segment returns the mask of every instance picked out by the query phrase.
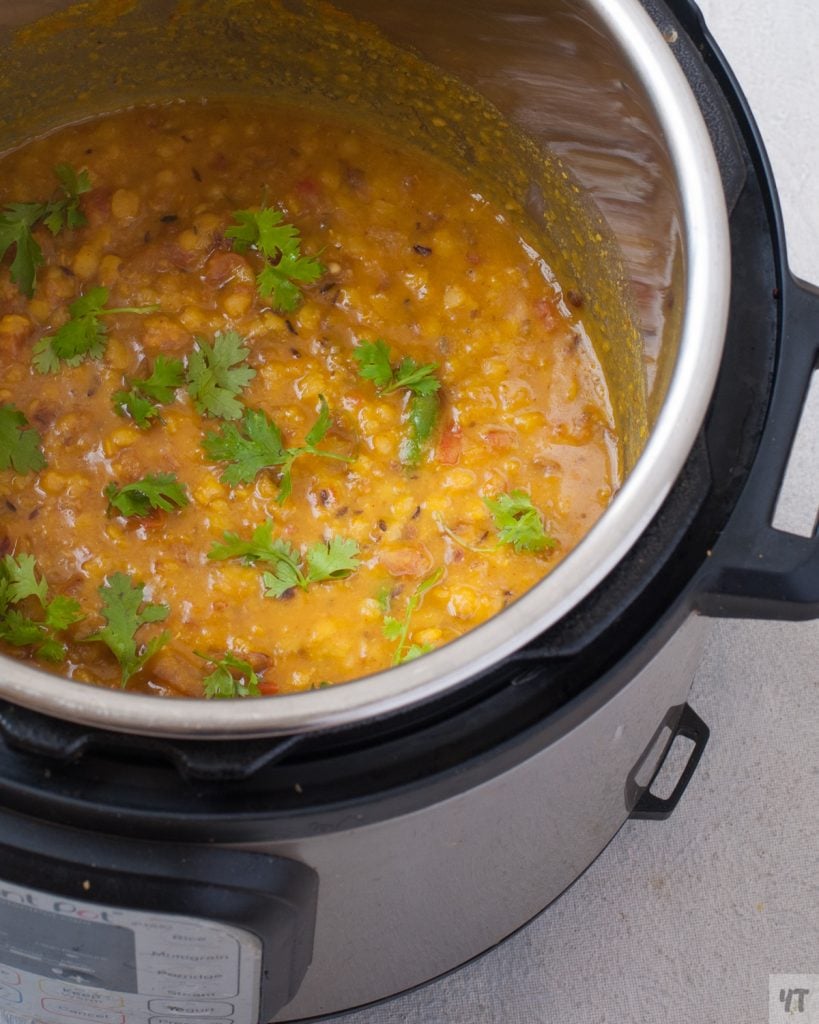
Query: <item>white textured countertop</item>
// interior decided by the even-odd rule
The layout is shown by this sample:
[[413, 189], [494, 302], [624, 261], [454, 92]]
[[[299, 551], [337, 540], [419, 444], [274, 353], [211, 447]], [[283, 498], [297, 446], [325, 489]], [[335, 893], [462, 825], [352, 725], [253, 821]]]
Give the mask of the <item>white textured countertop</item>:
[[[583, 877], [548, 911], [500, 947], [445, 979], [376, 1007], [335, 1018], [339, 1024], [767, 1024], [769, 974], [819, 974], [819, 623], [791, 624], [722, 621], [716, 623], [689, 702], [711, 728], [711, 738], [699, 768], [674, 816], [664, 823], [629, 822]], [[771, 157], [783, 205], [792, 268], [799, 276], [819, 284], [819, 0], [699, 0], [710, 29], [727, 56], [754, 110]], [[819, 500], [819, 400], [810, 414], [812, 443], [796, 467], [795, 497], [787, 501], [788, 510], [807, 505], [812, 516]], [[819, 1018], [797, 1013], [793, 1003], [793, 1024], [815, 1024]]]

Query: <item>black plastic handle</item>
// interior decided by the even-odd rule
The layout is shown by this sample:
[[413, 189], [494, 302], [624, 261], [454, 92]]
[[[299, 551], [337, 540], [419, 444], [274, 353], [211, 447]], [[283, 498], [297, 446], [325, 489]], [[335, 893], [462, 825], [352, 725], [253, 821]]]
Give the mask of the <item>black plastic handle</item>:
[[772, 527], [774, 511], [812, 377], [819, 358], [819, 289], [787, 275], [784, 282], [782, 301], [783, 324], [781, 349], [773, 387], [769, 412], [757, 456], [735, 510], [702, 573], [696, 607], [709, 616], [776, 619], [798, 621], [819, 617], [819, 520], [811, 537], [801, 537]]
[[[710, 733], [709, 728], [687, 703], [684, 704], [661, 757], [648, 784], [637, 797], [639, 790], [636, 786], [635, 779], [647, 755], [653, 747], [654, 739], [630, 774], [626, 789], [627, 805], [633, 805], [630, 815], [632, 819], [655, 820], [666, 820], [677, 806], [695, 771], [705, 749]], [[677, 737], [689, 738], [694, 744], [685, 767], [672, 792], [667, 798], [661, 798], [651, 793], [651, 787], [656, 779]], [[670, 725], [669, 719], [678, 709], [673, 707], [658, 731], [658, 735], [666, 725]]]

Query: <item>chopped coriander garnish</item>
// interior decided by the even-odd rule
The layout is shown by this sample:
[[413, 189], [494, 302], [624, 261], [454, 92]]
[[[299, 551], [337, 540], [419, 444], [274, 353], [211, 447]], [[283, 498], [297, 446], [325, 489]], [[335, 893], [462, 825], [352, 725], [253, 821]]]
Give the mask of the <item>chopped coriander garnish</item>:
[[361, 565], [358, 559], [359, 548], [354, 540], [335, 537], [327, 541], [314, 544], [307, 548], [304, 567], [300, 567], [298, 553], [291, 548], [287, 558], [282, 557], [274, 571], [264, 573], [263, 578], [266, 597], [278, 598], [296, 585], [305, 591], [311, 584], [346, 578]]
[[188, 390], [199, 413], [220, 419], [233, 420], [241, 418], [243, 407], [236, 397], [256, 375], [256, 371], [245, 364], [250, 349], [244, 347], [244, 340], [235, 330], [224, 333], [216, 333], [212, 347], [202, 338], [196, 338], [196, 346], [188, 361]]
[[47, 584], [44, 578], [37, 580], [36, 575], [36, 560], [33, 555], [22, 554], [15, 558], [10, 555], [5, 556], [0, 563], [0, 582], [2, 586], [0, 593], [0, 600], [6, 599], [11, 603], [17, 603], [29, 597], [36, 597], [41, 606], [45, 607], [47, 592]]
[[79, 197], [91, 190], [90, 176], [86, 170], [78, 172], [68, 164], [63, 163], [56, 165], [55, 172], [64, 197], [49, 203], [49, 211], [44, 220], [45, 226], [56, 236], [63, 228], [74, 229], [84, 226], [87, 222], [85, 216], [79, 209]]
[[130, 417], [138, 427], [145, 429], [151, 426], [152, 421], [160, 417], [159, 405], [170, 403], [173, 399], [175, 391], [184, 384], [185, 368], [182, 361], [160, 355], [156, 359], [152, 373], [144, 380], [128, 380], [129, 389], [116, 392], [113, 397], [114, 408], [118, 415]]
[[496, 499], [483, 499], [492, 516], [501, 543], [512, 545], [516, 552], [526, 551], [535, 552], [554, 549], [557, 545], [557, 541], [546, 533], [540, 512], [533, 504], [528, 494], [521, 490], [516, 490], [507, 494], [502, 492]]
[[[33, 647], [38, 655], [48, 661], [59, 662], [66, 658], [66, 650], [63, 642], [57, 635], [83, 619], [78, 601], [58, 594], [50, 603], [47, 598], [48, 590], [44, 576], [37, 580], [35, 559], [33, 555], [22, 554], [17, 557], [7, 555], [0, 562], [0, 639], [16, 647]], [[43, 619], [38, 621], [26, 616], [20, 609], [12, 607], [29, 598], [36, 598], [43, 613]]]
[[100, 359], [104, 353], [107, 340], [108, 327], [102, 322], [101, 317], [119, 314], [131, 314], [144, 315], [158, 311], [159, 306], [104, 308], [109, 298], [109, 289], [96, 286], [69, 306], [70, 318], [55, 334], [42, 337], [34, 347], [33, 365], [41, 373], [54, 373], [59, 370], [60, 362], [64, 361], [70, 366], [78, 366], [85, 358]]
[[265, 299], [272, 298], [273, 308], [282, 313], [294, 312], [302, 302], [303, 296], [299, 286], [315, 282], [326, 270], [316, 258], [302, 256], [300, 231], [292, 225], [283, 223], [284, 217], [279, 210], [265, 207], [257, 211], [243, 210], [234, 213], [235, 224], [226, 230], [225, 235], [233, 241], [235, 251], [243, 253], [252, 248], [264, 258], [265, 265], [257, 277], [258, 293]]
[[233, 558], [241, 559], [244, 565], [251, 565], [258, 561], [276, 564], [284, 551], [291, 550], [285, 542], [278, 538], [273, 538], [273, 522], [269, 520], [254, 529], [251, 540], [244, 540], [235, 532], [227, 531], [223, 532], [223, 542], [214, 543], [207, 557], [212, 560], [225, 560]]
[[33, 228], [41, 222], [56, 236], [64, 227], [74, 229], [87, 223], [79, 208], [79, 197], [92, 188], [87, 171], [78, 173], [67, 164], [60, 164], [54, 169], [61, 188], [62, 196], [47, 203], [14, 203], [7, 205], [0, 215], [0, 261], [4, 258], [10, 247], [15, 245], [15, 254], [11, 267], [11, 278], [23, 294], [29, 298], [33, 297], [37, 271], [44, 261], [41, 248], [32, 234]]
[[15, 245], [15, 255], [11, 265], [11, 279], [25, 296], [29, 298], [33, 297], [37, 271], [44, 261], [41, 248], [32, 233], [33, 227], [44, 218], [47, 208], [45, 204], [25, 203], [9, 204], [0, 215], [0, 258], [4, 258], [10, 246]]
[[306, 590], [311, 584], [346, 578], [360, 566], [358, 558], [359, 548], [354, 540], [336, 537], [308, 546], [303, 561], [300, 552], [283, 539], [273, 537], [273, 523], [269, 520], [254, 530], [250, 540], [242, 539], [234, 532], [225, 532], [221, 543], [214, 544], [208, 555], [211, 560], [241, 559], [244, 564], [267, 563], [274, 571], [264, 573], [265, 596], [279, 598], [288, 591], [296, 587]]
[[204, 696], [208, 699], [227, 699], [260, 695], [258, 677], [249, 663], [236, 657], [228, 651], [223, 659], [214, 659], [197, 651], [196, 655], [216, 668], [203, 681]]
[[208, 433], [203, 440], [204, 451], [212, 460], [230, 463], [220, 479], [232, 487], [245, 483], [250, 484], [263, 469], [281, 467], [280, 488], [277, 500], [282, 505], [292, 493], [292, 465], [300, 456], [311, 455], [350, 463], [352, 458], [323, 450], [317, 447], [329, 430], [332, 420], [326, 400], [320, 395], [320, 412], [316, 422], [308, 433], [302, 446], [286, 449], [280, 429], [260, 410], [245, 409], [240, 425], [223, 423], [218, 433]]
[[170, 612], [168, 605], [144, 603], [144, 583], [133, 584], [129, 576], [122, 573], [114, 573], [99, 590], [102, 601], [102, 614], [106, 622], [105, 627], [86, 638], [86, 642], [103, 642], [115, 656], [121, 667], [121, 684], [124, 689], [132, 677], [143, 668], [152, 657], [170, 641], [170, 634], [166, 631], [154, 637], [145, 645], [137, 645], [136, 634], [142, 625], [164, 621]]
[[436, 425], [440, 410], [440, 402], [438, 394], [441, 384], [436, 374], [438, 364], [419, 364], [411, 357], [404, 357], [396, 367], [391, 364], [389, 347], [381, 338], [373, 342], [362, 341], [353, 349], [353, 355], [359, 365], [359, 374], [362, 378], [373, 382], [381, 394], [388, 394], [403, 389], [411, 394], [406, 416], [410, 431], [400, 445], [400, 459], [405, 465], [416, 466], [420, 462], [424, 448]]
[[190, 503], [183, 484], [179, 483], [174, 474], [157, 474], [147, 476], [140, 480], [120, 488], [112, 483], [105, 488], [104, 495], [108, 499], [110, 506], [126, 517], [146, 517], [156, 510], [169, 511], [183, 508]]
[[45, 467], [46, 462], [41, 445], [41, 435], [33, 428], [29, 427], [26, 417], [11, 404], [0, 405], [0, 469], [13, 468], [15, 472], [22, 474], [37, 471]]
[[408, 599], [403, 619], [399, 620], [388, 614], [390, 610], [390, 601], [389, 594], [382, 597], [380, 603], [385, 614], [382, 631], [387, 640], [398, 641], [392, 664], [397, 665], [414, 659], [434, 649], [429, 645], [410, 644], [409, 635], [412, 617], [420, 605], [425, 594], [437, 585], [443, 577], [445, 569], [441, 567], [422, 581]]
[[404, 357], [396, 368], [390, 363], [390, 348], [381, 338], [374, 342], [360, 341], [353, 351], [354, 357], [359, 364], [359, 375], [364, 379], [372, 380], [382, 395], [404, 388], [416, 395], [427, 395], [438, 391], [441, 385], [435, 374], [439, 367], [435, 364], [419, 364], [411, 357]]
[[347, 538], [333, 537], [325, 542], [319, 542], [312, 545], [306, 550], [306, 585], [312, 583], [346, 578], [361, 565], [358, 558], [359, 550], [357, 541]]

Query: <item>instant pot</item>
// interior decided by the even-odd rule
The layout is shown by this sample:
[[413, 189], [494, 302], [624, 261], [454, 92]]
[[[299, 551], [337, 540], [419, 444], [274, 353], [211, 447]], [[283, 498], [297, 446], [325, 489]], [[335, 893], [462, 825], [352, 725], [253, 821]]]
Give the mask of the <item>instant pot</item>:
[[[540, 586], [485, 627], [415, 664], [329, 691], [222, 706], [158, 701], [66, 683], [4, 659], [0, 668], [0, 992], [3, 1024], [159, 1024], [297, 1021], [367, 1004], [436, 977], [495, 944], [548, 905], [590, 864], [628, 817], [666, 818], [682, 796], [708, 738], [708, 729], [686, 702], [710, 616], [804, 619], [819, 615], [818, 539], [775, 531], [772, 513], [819, 349], [819, 293], [789, 275], [774, 183], [756, 129], [735, 82], [690, 0], [452, 3], [442, 10], [426, 0], [382, 8], [357, 1], [338, 5], [482, 93], [533, 140], [547, 144], [591, 196], [620, 248], [643, 339], [650, 435], [621, 492], [589, 538]], [[671, 796], [655, 796], [651, 785], [678, 735], [694, 742]], [[65, 4], [46, 0], [0, 14], [16, 27]], [[122, 30], [114, 13], [94, 27], [100, 37]], [[38, 46], [36, 31], [17, 45]]]

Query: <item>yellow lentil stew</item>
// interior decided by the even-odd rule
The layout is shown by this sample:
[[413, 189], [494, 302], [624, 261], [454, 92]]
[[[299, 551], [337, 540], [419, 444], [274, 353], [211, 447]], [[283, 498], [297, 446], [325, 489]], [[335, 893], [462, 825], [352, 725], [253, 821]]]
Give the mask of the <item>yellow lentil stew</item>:
[[584, 297], [562, 289], [545, 261], [496, 208], [447, 167], [361, 125], [329, 123], [305, 109], [226, 101], [142, 106], [62, 129], [7, 154], [0, 162], [0, 545], [0, 650], [78, 680], [165, 696], [228, 697], [294, 692], [347, 681], [424, 654], [473, 629], [533, 586], [576, 545], [602, 513], [620, 482], [619, 447], [604, 377], [582, 320]]

